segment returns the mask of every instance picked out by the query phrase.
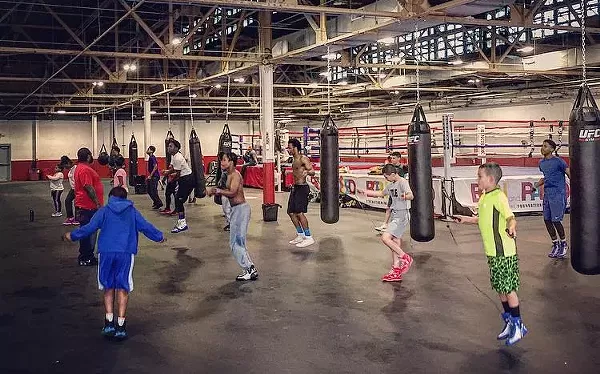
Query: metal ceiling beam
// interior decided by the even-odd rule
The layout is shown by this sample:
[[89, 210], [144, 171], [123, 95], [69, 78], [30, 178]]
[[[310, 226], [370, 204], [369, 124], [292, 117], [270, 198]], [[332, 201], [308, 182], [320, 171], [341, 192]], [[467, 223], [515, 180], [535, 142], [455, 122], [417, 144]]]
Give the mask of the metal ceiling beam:
[[[81, 40], [61, 18], [46, 4], [42, 1], [43, 6], [53, 17], [69, 34], [81, 47], [86, 47], [85, 43]], [[96, 56], [91, 56], [109, 76], [113, 75], [112, 74], [111, 70]]]
[[[375, 11], [363, 9], [356, 9], [342, 8], [323, 6], [315, 6], [301, 5], [285, 2], [278, 1], [260, 2], [245, 0], [148, 0], [152, 3], [170, 3], [170, 2], [188, 5], [192, 4], [199, 5], [218, 5], [222, 7], [235, 8], [276, 11], [280, 12], [318, 14], [324, 13], [330, 15], [351, 15], [399, 19], [405, 19], [406, 15], [399, 12], [381, 11]], [[453, 7], [467, 4], [476, 0], [451, 0], [445, 3], [427, 8], [424, 13], [429, 14], [444, 10], [449, 7]]]
[[165, 45], [160, 39], [146, 23], [132, 8], [132, 7], [123, 0], [119, 0], [120, 3], [125, 9], [136, 21], [146, 32], [151, 38], [161, 49], [165, 54], [171, 54]]
[[86, 51], [58, 49], [42, 48], [20, 47], [0, 46], [0, 53], [27, 54], [65, 55], [70, 55], [93, 56], [111, 58], [138, 59], [171, 60], [211, 61], [214, 62], [228, 61], [243, 62], [259, 62], [260, 58], [253, 59], [245, 57], [227, 57], [215, 56], [193, 55], [166, 55], [155, 53], [144, 53], [122, 52], [84, 50]]
[[90, 48], [98, 42], [114, 28], [125, 19], [134, 11], [144, 4], [146, 0], [140, 0], [133, 8], [121, 17], [115, 22], [106, 30], [95, 39], [83, 49], [80, 53], [75, 56], [58, 70], [45, 80], [38, 86], [26, 97], [5, 114], [7, 116], [13, 113], [17, 114], [19, 111], [15, 112], [27, 99], [37, 92], [42, 88], [55, 77], [62, 72], [74, 61], [82, 55]]

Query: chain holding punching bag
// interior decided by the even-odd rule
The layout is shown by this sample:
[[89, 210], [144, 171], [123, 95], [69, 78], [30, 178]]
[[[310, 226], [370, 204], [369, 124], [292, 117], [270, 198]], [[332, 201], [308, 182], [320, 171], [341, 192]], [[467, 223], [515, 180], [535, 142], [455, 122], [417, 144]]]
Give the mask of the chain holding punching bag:
[[410, 215], [410, 232], [411, 236], [415, 241], [422, 242], [429, 242], [435, 237], [434, 216], [431, 153], [431, 131], [426, 119], [422, 106], [417, 104], [410, 124], [408, 130], [409, 183], [415, 197], [411, 202]]
[[129, 185], [135, 186], [135, 178], [138, 174], [138, 147], [137, 142], [134, 135], [132, 133], [131, 139], [129, 145]]
[[573, 268], [581, 274], [590, 275], [600, 274], [600, 232], [598, 225], [600, 206], [600, 200], [599, 195], [600, 175], [597, 171], [600, 158], [600, 112], [588, 86], [584, 83], [580, 88], [569, 118], [569, 140], [571, 208], [570, 220], [571, 254], [571, 263]]
[[205, 179], [204, 170], [203, 160], [200, 141], [194, 129], [191, 130], [189, 142], [190, 156], [191, 166], [196, 184], [196, 186], [194, 189], [194, 196], [197, 198], [204, 198], [206, 195], [206, 183]]
[[320, 133], [320, 182], [321, 200], [320, 204], [321, 212], [321, 219], [324, 223], [333, 224], [339, 221], [339, 136], [338, 129], [329, 114], [324, 121]]
[[[218, 152], [220, 153], [222, 152], [227, 153], [231, 152], [232, 148], [232, 138], [228, 124], [225, 124], [221, 135], [220, 134]], [[216, 180], [218, 184], [222, 176], [222, 172], [219, 160], [217, 160], [219, 163], [216, 172], [216, 176], [215, 180]], [[221, 205], [222, 203], [222, 199], [221, 195], [215, 195], [214, 200], [216, 204]]]

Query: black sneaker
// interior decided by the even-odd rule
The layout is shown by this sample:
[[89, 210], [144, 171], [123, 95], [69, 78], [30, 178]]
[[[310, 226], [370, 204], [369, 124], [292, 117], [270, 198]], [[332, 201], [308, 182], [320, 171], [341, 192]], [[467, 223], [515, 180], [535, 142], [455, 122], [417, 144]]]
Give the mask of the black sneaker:
[[108, 338], [114, 337], [116, 330], [114, 321], [111, 322], [105, 319], [105, 322], [104, 327], [101, 331], [101, 334], [105, 337], [110, 337]]
[[254, 265], [253, 265], [248, 269], [244, 269], [242, 273], [241, 273], [236, 277], [236, 281], [249, 281], [249, 280], [253, 281], [257, 279], [258, 277], [258, 273]]
[[230, 225], [228, 224], [222, 229], [225, 231], [230, 231]]
[[128, 338], [128, 335], [126, 329], [126, 322], [124, 322], [122, 326], [119, 326], [117, 323], [114, 336], [114, 338], [117, 340], [124, 340]]
[[152, 208], [153, 210], [157, 210], [161, 208], [163, 205], [164, 204], [161, 204], [157, 205], [153, 205]]
[[94, 266], [98, 264], [98, 260], [94, 257], [90, 258], [92, 259], [83, 260], [79, 260], [79, 266]]

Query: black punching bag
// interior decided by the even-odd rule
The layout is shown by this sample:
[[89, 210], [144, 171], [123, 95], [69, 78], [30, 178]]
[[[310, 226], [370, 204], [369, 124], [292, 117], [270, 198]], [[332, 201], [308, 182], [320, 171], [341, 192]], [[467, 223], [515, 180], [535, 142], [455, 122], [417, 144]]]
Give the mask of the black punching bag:
[[321, 220], [326, 223], [331, 224], [338, 222], [339, 218], [339, 135], [338, 130], [332, 118], [328, 115], [324, 122], [320, 132], [320, 182], [321, 200], [320, 204], [321, 210]]
[[435, 237], [434, 216], [431, 153], [431, 132], [421, 105], [416, 105], [412, 120], [408, 128], [409, 183], [415, 199], [411, 201], [410, 216], [410, 235], [415, 241], [422, 242], [429, 242]]
[[197, 198], [204, 198], [206, 195], [206, 186], [203, 161], [200, 141], [194, 129], [191, 130], [189, 142], [190, 156], [191, 166], [196, 184], [194, 191], [194, 196]]
[[166, 168], [167, 170], [171, 163], [171, 159], [172, 155], [168, 152], [168, 146], [169, 140], [174, 139], [174, 136], [171, 130], [168, 130], [165, 140], [165, 147], [166, 161], [166, 165], [165, 170]]
[[129, 185], [135, 186], [135, 178], [138, 174], [138, 147], [137, 142], [133, 134], [132, 135], [129, 145]]
[[571, 209], [570, 219], [571, 255], [571, 265], [579, 273], [589, 275], [600, 274], [600, 232], [598, 225], [600, 210], [600, 173], [598, 173], [598, 163], [600, 159], [600, 112], [592, 95], [587, 85], [583, 84], [580, 88], [569, 118], [570, 193], [571, 197], [570, 205]]
[[[227, 153], [231, 152], [232, 148], [232, 138], [228, 124], [225, 124], [221, 135], [220, 134], [218, 152], [220, 153], [222, 152]], [[218, 184], [221, 178], [222, 174], [221, 166], [219, 162], [216, 173], [215, 180]], [[221, 195], [215, 195], [214, 198], [215, 203], [221, 205], [222, 203]]]

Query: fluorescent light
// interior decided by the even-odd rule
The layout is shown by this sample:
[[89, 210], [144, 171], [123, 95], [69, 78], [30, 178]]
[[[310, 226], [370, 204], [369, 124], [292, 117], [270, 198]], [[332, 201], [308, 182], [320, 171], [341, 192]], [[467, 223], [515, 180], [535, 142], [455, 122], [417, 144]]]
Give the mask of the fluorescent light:
[[214, 86], [215, 89], [219, 89], [223, 86], [221, 84], [217, 84]]
[[182, 43], [182, 39], [179, 37], [174, 37], [171, 42], [172, 45], [176, 46], [181, 44]]
[[241, 78], [236, 78], [235, 77], [234, 82], [243, 83], [245, 82], [245, 78], [243, 77], [239, 77]]
[[195, 93], [191, 93], [193, 94], [189, 94], [189, 98], [197, 98], [197, 94]]
[[469, 78], [468, 83], [472, 84], [476, 82], [474, 79], [470, 79]]
[[340, 57], [338, 53], [330, 53], [325, 55], [324, 56], [323, 54], [322, 59], [329, 60], [334, 60]]
[[157, 114], [157, 112], [153, 110], [152, 111], [151, 109], [150, 114], [153, 115]]
[[62, 110], [59, 110], [55, 113], [60, 114], [66, 114], [66, 111], [61, 109]]
[[523, 53], [530, 53], [534, 51], [534, 47], [532, 46], [525, 46], [523, 47], [518, 49], [517, 51]]
[[448, 64], [453, 65], [459, 65], [463, 64], [463, 61], [460, 59], [456, 59], [458, 60], [449, 61]]
[[389, 38], [385, 38], [378, 40], [378, 43], [389, 45], [389, 44], [393, 44], [395, 42], [395, 38], [393, 37], [387, 37]]

